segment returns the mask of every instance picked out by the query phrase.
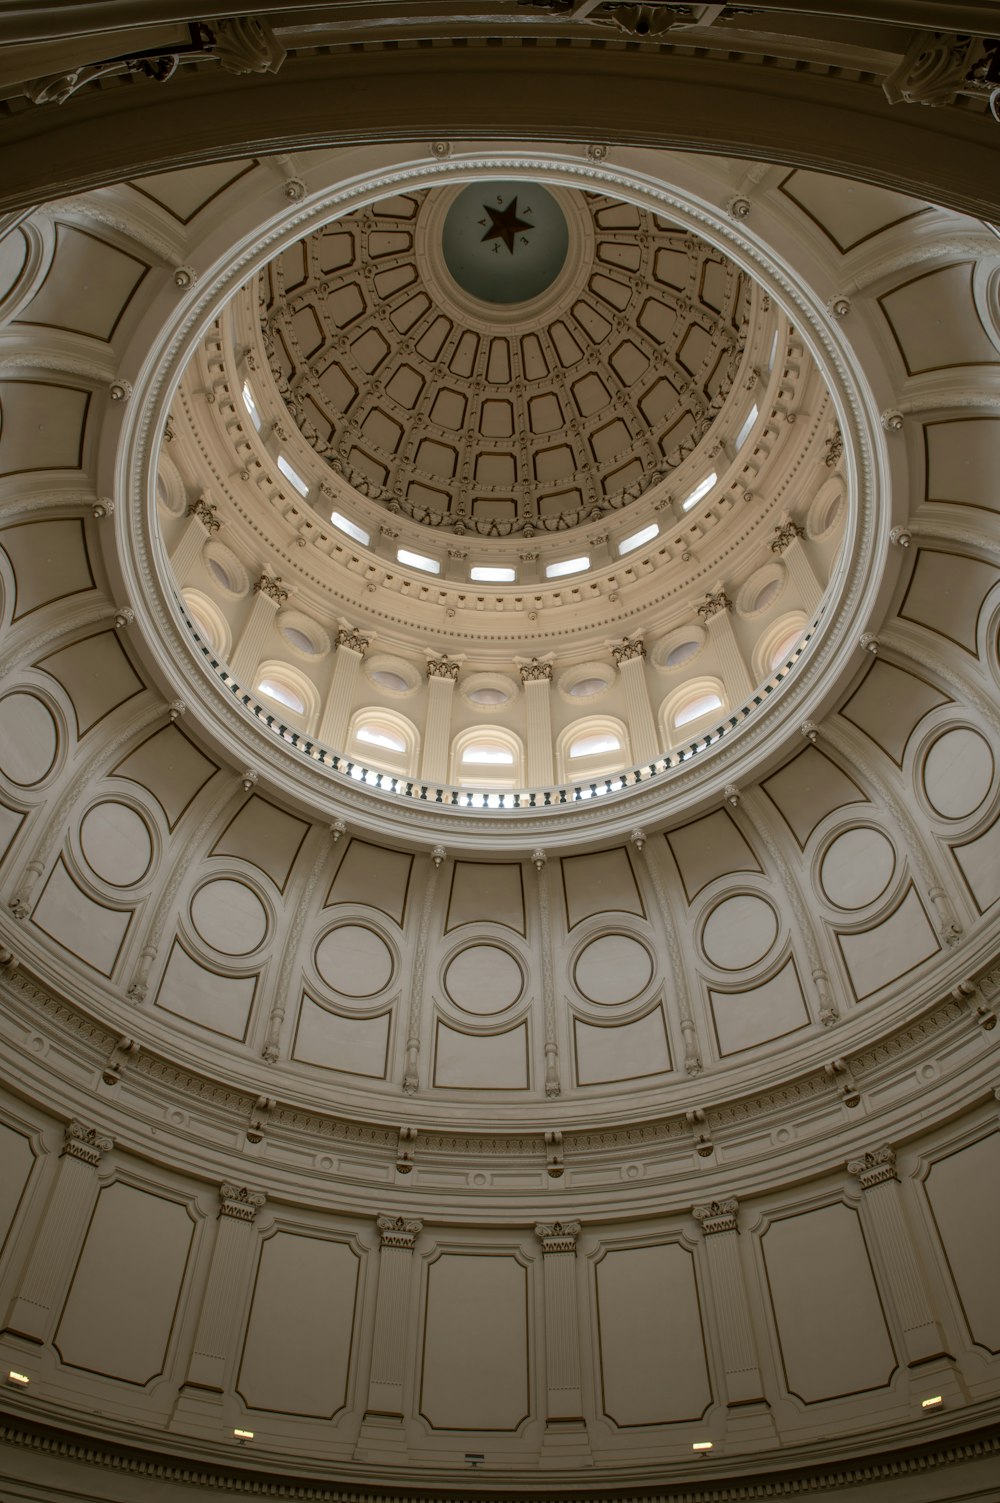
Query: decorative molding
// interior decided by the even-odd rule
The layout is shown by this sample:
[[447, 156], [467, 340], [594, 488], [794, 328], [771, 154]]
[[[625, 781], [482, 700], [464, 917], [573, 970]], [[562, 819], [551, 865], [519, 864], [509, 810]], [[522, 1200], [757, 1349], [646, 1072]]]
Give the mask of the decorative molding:
[[577, 1240], [582, 1228], [579, 1221], [555, 1222], [549, 1223], [535, 1223], [534, 1233], [541, 1243], [544, 1254], [560, 1254], [575, 1253]]
[[267, 1201], [266, 1193], [225, 1181], [220, 1187], [220, 1217], [227, 1217], [244, 1222], [253, 1222], [258, 1212]]
[[774, 529], [775, 535], [770, 544], [771, 551], [776, 554], [783, 554], [797, 538], [804, 536], [805, 530], [793, 521], [789, 520], [784, 523], [777, 525]]
[[723, 587], [713, 592], [706, 592], [705, 601], [697, 609], [697, 613], [700, 619], [706, 623], [719, 613], [732, 611], [733, 603], [726, 593]]
[[459, 675], [460, 664], [444, 657], [436, 658], [432, 657], [427, 659], [426, 668], [426, 675], [428, 680], [437, 678], [456, 682]]
[[847, 1161], [847, 1172], [859, 1180], [862, 1190], [867, 1190], [878, 1185], [897, 1178], [895, 1166], [896, 1159], [895, 1152], [890, 1146], [884, 1146], [874, 1151], [867, 1152], [860, 1158]]
[[253, 591], [255, 595], [261, 594], [269, 598], [277, 604], [282, 605], [286, 603], [289, 597], [289, 590], [282, 587], [281, 582], [281, 576], [272, 577], [263, 572], [253, 587]]
[[208, 532], [214, 536], [218, 533], [222, 525], [217, 513], [217, 506], [209, 501], [202, 494], [196, 501], [189, 505], [186, 512], [186, 516], [196, 516], [202, 523]]
[[212, 37], [206, 48], [209, 54], [215, 57], [224, 71], [236, 75], [277, 73], [286, 58], [286, 50], [277, 39], [269, 22], [261, 16], [237, 15], [210, 22]]
[[523, 685], [533, 682], [551, 682], [553, 675], [552, 665], [548, 662], [540, 662], [536, 656], [528, 663], [521, 664], [519, 668], [520, 679]]
[[87, 1127], [77, 1119], [73, 1119], [66, 1126], [64, 1132], [64, 1144], [61, 1155], [78, 1160], [95, 1168], [99, 1166], [103, 1155], [113, 1150], [114, 1140], [101, 1134], [98, 1129]]
[[645, 659], [647, 651], [643, 640], [640, 636], [633, 639], [625, 637], [620, 645], [612, 646], [611, 651], [615, 663], [619, 668], [626, 662]]
[[380, 1240], [380, 1245], [384, 1248], [394, 1248], [412, 1250], [416, 1238], [423, 1229], [423, 1221], [416, 1218], [407, 1218], [403, 1216], [383, 1214], [378, 1216], [376, 1223]]
[[363, 658], [370, 644], [370, 638], [363, 635], [357, 628], [343, 627], [338, 630], [335, 639], [335, 644], [338, 649], [346, 648], [357, 653]]
[[709, 1203], [695, 1206], [692, 1214], [701, 1225], [706, 1236], [724, 1232], [738, 1232], [738, 1221], [739, 1201], [733, 1197], [722, 1200], [716, 1200]]

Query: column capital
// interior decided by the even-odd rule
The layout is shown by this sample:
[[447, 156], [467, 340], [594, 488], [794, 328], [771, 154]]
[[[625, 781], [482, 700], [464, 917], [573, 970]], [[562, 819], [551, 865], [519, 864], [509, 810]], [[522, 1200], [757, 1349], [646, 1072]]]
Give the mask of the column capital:
[[385, 1248], [400, 1248], [406, 1250], [412, 1250], [416, 1238], [423, 1228], [423, 1222], [419, 1219], [400, 1216], [380, 1215], [377, 1219], [377, 1225], [381, 1246]]
[[200, 495], [198, 499], [189, 505], [186, 512], [186, 516], [196, 516], [210, 534], [215, 535], [221, 528], [221, 522], [217, 514], [217, 507], [209, 501], [205, 495]]
[[267, 1198], [264, 1192], [254, 1190], [225, 1181], [220, 1187], [220, 1216], [246, 1222], [252, 1222], [261, 1208], [265, 1203]]
[[281, 576], [269, 576], [266, 572], [262, 572], [254, 586], [254, 595], [262, 594], [269, 598], [277, 605], [282, 605], [287, 602], [289, 595], [288, 589], [282, 587]]
[[539, 1223], [535, 1225], [534, 1231], [542, 1246], [543, 1254], [558, 1253], [575, 1253], [577, 1239], [581, 1230], [581, 1224], [576, 1221], [561, 1222], [557, 1221], [552, 1223]]
[[706, 623], [721, 613], [732, 611], [733, 603], [726, 593], [724, 588], [720, 588], [713, 592], [706, 592], [704, 603], [697, 608], [698, 617]]
[[363, 657], [370, 644], [370, 639], [364, 636], [358, 629], [349, 627], [341, 627], [338, 631], [335, 639], [337, 648], [347, 648], [357, 653]]
[[445, 657], [431, 657], [427, 659], [426, 670], [427, 679], [431, 680], [436, 678], [456, 682], [459, 674], [460, 664]]
[[97, 1129], [87, 1127], [75, 1118], [67, 1124], [64, 1131], [64, 1143], [62, 1155], [78, 1160], [96, 1168], [100, 1163], [103, 1154], [112, 1150], [114, 1146], [113, 1140], [100, 1134]]
[[611, 652], [616, 665], [621, 668], [624, 663], [638, 659], [642, 660], [646, 655], [646, 649], [645, 644], [641, 637], [630, 639], [625, 637], [620, 645], [611, 646]]
[[701, 1223], [703, 1232], [706, 1236], [724, 1232], [738, 1232], [737, 1221], [739, 1202], [733, 1197], [694, 1207], [692, 1215]]
[[776, 554], [782, 554], [798, 538], [804, 536], [804, 529], [793, 521], [789, 520], [780, 525], [775, 526], [773, 538], [770, 545], [771, 551]]
[[863, 1191], [884, 1183], [896, 1179], [894, 1150], [887, 1145], [870, 1152], [866, 1152], [862, 1157], [848, 1161], [846, 1170], [858, 1180]]
[[534, 682], [541, 682], [550, 683], [553, 676], [553, 671], [551, 663], [542, 661], [535, 657], [528, 662], [524, 662], [519, 665], [519, 672], [522, 685], [527, 685]]

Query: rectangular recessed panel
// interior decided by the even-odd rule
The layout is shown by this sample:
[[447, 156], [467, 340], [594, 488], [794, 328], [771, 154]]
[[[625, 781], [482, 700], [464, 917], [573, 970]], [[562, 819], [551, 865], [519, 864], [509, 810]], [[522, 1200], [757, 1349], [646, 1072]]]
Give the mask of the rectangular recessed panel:
[[131, 781], [147, 789], [163, 808], [168, 824], [171, 829], [218, 768], [172, 723], [149, 737], [113, 768], [114, 775]]
[[948, 702], [948, 696], [920, 676], [879, 659], [874, 662], [857, 690], [841, 708], [840, 714], [861, 730], [900, 767], [908, 740], [922, 719], [934, 709]]
[[420, 1384], [419, 1413], [433, 1429], [512, 1433], [530, 1415], [528, 1285], [526, 1268], [511, 1254], [442, 1253], [427, 1269], [425, 1315], [419, 1378]]
[[354, 1075], [383, 1079], [387, 1071], [391, 1013], [384, 1012], [372, 1018], [349, 1017], [321, 1007], [305, 994], [302, 1001], [291, 1057], [301, 1062]]
[[963, 505], [993, 511], [1000, 510], [1000, 489], [996, 484], [997, 459], [1000, 452], [1000, 417], [971, 417], [926, 423], [924, 429], [926, 460], [926, 498], [927, 502]]
[[716, 878], [729, 872], [761, 870], [760, 864], [727, 810], [720, 810], [670, 832], [666, 838], [678, 867], [688, 900], [692, 901], [705, 886]]
[[15, 325], [42, 326], [109, 341], [139, 284], [149, 269], [147, 263], [79, 227], [56, 222], [54, 256], [43, 281], [21, 318], [14, 320]]
[[773, 1221], [760, 1238], [787, 1390], [803, 1403], [810, 1404], [887, 1387], [897, 1365], [871, 1262], [856, 1211], [839, 1203]]
[[762, 787], [784, 818], [800, 847], [804, 847], [809, 837], [821, 820], [836, 809], [860, 802], [866, 802], [865, 796], [847, 774], [816, 748], [809, 747], [790, 761], [777, 773], [763, 782]]
[[720, 1056], [725, 1057], [785, 1036], [807, 1026], [811, 1022], [794, 962], [790, 959], [777, 975], [761, 985], [742, 989], [734, 994], [710, 989], [709, 998]]
[[345, 903], [369, 905], [384, 913], [400, 926], [403, 922], [413, 858], [411, 854], [377, 846], [361, 840], [351, 839], [329, 890], [325, 907]]
[[64, 1364], [142, 1386], [163, 1372], [194, 1232], [194, 1222], [183, 1204], [120, 1182], [101, 1188], [53, 1343]]
[[279, 1231], [261, 1246], [236, 1390], [248, 1408], [331, 1420], [347, 1403], [353, 1349], [356, 1301], [360, 1267], [359, 1257], [345, 1242]]
[[16, 524], [0, 532], [0, 543], [10, 559], [16, 582], [16, 595], [13, 619], [17, 620], [47, 604], [89, 591], [95, 587], [87, 550], [82, 518]]
[[3, 1166], [3, 1171], [0, 1175], [0, 1257], [6, 1249], [8, 1237], [12, 1228], [35, 1161], [35, 1157], [28, 1137], [0, 1122], [0, 1162]]
[[526, 1027], [523, 1023], [498, 1034], [482, 1035], [466, 1033], [439, 1021], [436, 1028], [433, 1084], [439, 1088], [487, 1090], [526, 1090], [530, 1086], [527, 1050], [528, 1044]]
[[112, 975], [132, 914], [132, 909], [117, 910], [98, 903], [76, 885], [61, 859], [54, 868], [32, 913], [31, 921], [68, 953], [105, 976]]
[[310, 826], [257, 795], [253, 795], [241, 808], [216, 842], [211, 854], [246, 860], [270, 877], [279, 889], [283, 891], [294, 862]]
[[628, 1082], [670, 1072], [672, 1065], [663, 1010], [658, 1006], [642, 1018], [631, 1022], [614, 1025], [595, 1025], [578, 1018], [574, 1019], [574, 1035], [577, 1082], [581, 1086]]
[[661, 1243], [650, 1246], [608, 1250], [595, 1266], [600, 1364], [600, 1400], [603, 1413], [619, 1428], [698, 1421], [712, 1403], [712, 1390], [705, 1359], [705, 1338], [691, 1252], [675, 1243]]
[[995, 820], [992, 825], [975, 839], [960, 845], [952, 845], [952, 852], [963, 874], [980, 912], [984, 913], [1000, 899], [1000, 820]]
[[76, 470], [82, 467], [86, 424], [91, 394], [89, 390], [38, 380], [0, 380], [0, 413], [3, 417], [0, 432], [0, 474], [15, 474], [54, 470]]
[[860, 1002], [909, 972], [939, 951], [940, 945], [928, 919], [916, 890], [911, 886], [902, 902], [892, 914], [861, 933], [838, 933], [838, 939], [854, 992]]
[[525, 909], [521, 866], [517, 863], [456, 861], [454, 865], [445, 930], [449, 932], [465, 924], [483, 922], [499, 923], [525, 935]]
[[901, 618], [921, 625], [955, 643], [971, 655], [976, 656], [979, 615], [986, 596], [996, 583], [996, 566], [957, 552], [921, 548], [917, 555], [907, 592], [898, 613]]
[[560, 863], [564, 887], [567, 927], [571, 928], [593, 914], [608, 911], [628, 912], [645, 918], [645, 912], [627, 851], [622, 846], [597, 853], [563, 858]]
[[951, 1275], [972, 1340], [993, 1353], [1000, 1352], [1000, 1282], [997, 1278], [996, 1250], [1000, 1244], [1000, 1196], [986, 1188], [1000, 1185], [1000, 1134], [994, 1131], [934, 1163], [925, 1181], [926, 1192]]
[[155, 1001], [158, 1007], [219, 1034], [242, 1041], [246, 1034], [257, 981], [256, 975], [237, 977], [220, 974], [207, 968], [193, 958], [175, 940]]

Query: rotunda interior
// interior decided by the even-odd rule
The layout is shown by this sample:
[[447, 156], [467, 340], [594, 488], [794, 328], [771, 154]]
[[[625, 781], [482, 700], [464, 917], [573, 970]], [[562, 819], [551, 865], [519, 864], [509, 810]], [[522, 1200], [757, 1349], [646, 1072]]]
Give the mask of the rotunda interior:
[[[975, 173], [999, 140], [987, 6], [961, 5], [963, 33], [927, 33], [920, 4], [871, 1], [850, 24], [819, 7], [624, 5], [497, 8], [322, 7], [202, 21], [143, 6], [1, 16], [0, 128], [12, 165], [0, 202], [0, 1493], [24, 1503], [250, 1493], [284, 1498], [760, 1498], [810, 1493], [920, 1503], [1000, 1498], [1000, 1136], [996, 1017], [1000, 980], [999, 248], [996, 204]], [[717, 136], [674, 99], [656, 124], [644, 89], [677, 68], [719, 108]], [[730, 139], [742, 89], [757, 101], [740, 144]], [[855, 122], [833, 147], [824, 110]], [[493, 123], [471, 129], [466, 86]], [[344, 118], [315, 124], [332, 90]], [[365, 78], [385, 67], [376, 113]]]

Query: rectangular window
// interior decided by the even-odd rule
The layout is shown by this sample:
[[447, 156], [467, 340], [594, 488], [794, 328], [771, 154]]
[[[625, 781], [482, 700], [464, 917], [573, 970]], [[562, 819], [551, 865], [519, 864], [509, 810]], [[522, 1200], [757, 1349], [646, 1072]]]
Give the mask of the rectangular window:
[[736, 439], [736, 445], [737, 449], [741, 448], [749, 436], [758, 416], [758, 406], [754, 404], [740, 429]]
[[652, 523], [622, 541], [618, 546], [619, 555], [624, 555], [636, 549], [657, 536], [659, 532], [659, 524]]
[[366, 546], [370, 543], [370, 534], [359, 525], [337, 511], [333, 511], [330, 515], [330, 521], [336, 528], [359, 543]]
[[545, 570], [545, 578], [550, 579], [561, 578], [581, 572], [589, 568], [590, 562], [589, 557], [579, 557], [571, 559], [564, 560], [548, 565]]
[[470, 578], [473, 582], [494, 583], [504, 583], [516, 581], [516, 569], [509, 567], [474, 566], [470, 570]]
[[309, 488], [308, 484], [303, 478], [292, 466], [282, 454], [277, 457], [277, 466], [280, 471], [299, 494], [304, 497], [308, 494]]
[[261, 419], [260, 414], [255, 402], [249, 383], [245, 382], [242, 388], [242, 394], [245, 406], [255, 429], [259, 432], [261, 428]]
[[439, 561], [404, 548], [399, 548], [396, 557], [399, 562], [412, 568], [433, 574], [439, 574], [441, 570], [441, 565]]

